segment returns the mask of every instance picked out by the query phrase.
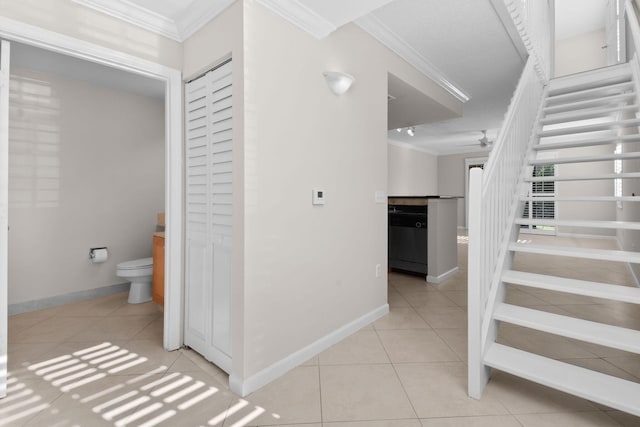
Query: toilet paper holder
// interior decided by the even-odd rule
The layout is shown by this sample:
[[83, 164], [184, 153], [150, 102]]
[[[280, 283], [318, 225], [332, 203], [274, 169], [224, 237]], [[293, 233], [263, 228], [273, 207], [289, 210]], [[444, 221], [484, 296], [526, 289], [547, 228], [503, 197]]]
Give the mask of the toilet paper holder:
[[95, 248], [90, 248], [89, 253], [89, 257], [91, 261], [91, 262], [96, 263], [104, 262], [108, 256], [108, 251], [107, 247], [93, 247]]

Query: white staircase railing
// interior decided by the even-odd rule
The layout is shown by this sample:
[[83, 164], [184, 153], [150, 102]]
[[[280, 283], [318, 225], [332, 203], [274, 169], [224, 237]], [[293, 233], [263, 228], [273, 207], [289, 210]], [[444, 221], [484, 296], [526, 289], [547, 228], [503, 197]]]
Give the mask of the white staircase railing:
[[544, 82], [536, 69], [536, 59], [530, 56], [524, 69], [505, 118], [504, 122], [484, 171], [478, 167], [470, 171], [469, 212], [468, 319], [468, 330], [469, 338], [468, 359], [469, 365], [468, 378], [469, 396], [479, 399], [488, 380], [488, 372], [482, 361], [487, 342], [495, 340], [497, 332], [491, 320], [494, 302], [499, 298], [500, 278], [499, 274], [505, 265], [509, 266], [511, 260], [508, 256], [507, 246], [513, 232], [518, 232], [513, 223], [519, 207], [519, 183], [523, 182], [527, 154], [538, 115], [544, 90]]
[[535, 58], [536, 62], [535, 66], [542, 79], [546, 81], [550, 79], [552, 75], [554, 50], [553, 29], [553, 22], [552, 17], [554, 13], [550, 6], [549, 1], [545, 0], [504, 0], [506, 6], [510, 13], [522, 40], [529, 54], [529, 56]]

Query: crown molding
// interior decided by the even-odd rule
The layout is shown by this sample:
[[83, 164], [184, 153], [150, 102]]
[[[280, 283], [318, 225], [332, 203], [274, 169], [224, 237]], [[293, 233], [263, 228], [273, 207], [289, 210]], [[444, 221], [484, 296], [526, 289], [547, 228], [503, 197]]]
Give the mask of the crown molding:
[[188, 38], [232, 4], [236, 0], [196, 0], [180, 14], [173, 19], [137, 5], [131, 1], [125, 0], [72, 0], [73, 2], [103, 13], [149, 31], [161, 35], [181, 43]]
[[72, 0], [73, 2], [84, 6], [121, 20], [150, 31], [159, 34], [176, 41], [182, 41], [177, 27], [173, 20], [125, 0], [120, 0], [116, 1], [110, 0]]
[[210, 1], [198, 0], [191, 6], [183, 11], [175, 20], [179, 32], [180, 42], [187, 39], [230, 6], [236, 0], [220, 0]]
[[318, 39], [322, 39], [337, 29], [336, 26], [296, 0], [257, 0], [257, 2], [276, 14], [280, 16], [307, 32], [311, 34]]
[[372, 13], [355, 21], [355, 23], [384, 45], [408, 62], [452, 95], [460, 101], [464, 103], [470, 100], [470, 96], [444, 75], [445, 74], [432, 64], [401, 38], [386, 26], [376, 17]]

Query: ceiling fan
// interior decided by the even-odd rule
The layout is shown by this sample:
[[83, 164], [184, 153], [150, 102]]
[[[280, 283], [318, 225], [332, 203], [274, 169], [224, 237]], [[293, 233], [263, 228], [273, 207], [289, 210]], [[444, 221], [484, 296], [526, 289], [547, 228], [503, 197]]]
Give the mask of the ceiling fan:
[[[495, 141], [487, 139], [486, 130], [481, 130], [482, 134], [483, 134], [482, 138], [478, 139], [479, 144], [481, 148], [483, 148], [490, 147], [493, 143]], [[476, 144], [466, 144], [466, 146], [474, 146], [478, 144]]]

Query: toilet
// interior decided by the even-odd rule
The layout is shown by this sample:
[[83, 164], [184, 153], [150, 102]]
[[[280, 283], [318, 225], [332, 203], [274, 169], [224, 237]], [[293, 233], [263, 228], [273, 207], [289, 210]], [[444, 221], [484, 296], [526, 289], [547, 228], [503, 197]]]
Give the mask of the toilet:
[[131, 282], [130, 290], [128, 299], [128, 303], [135, 304], [151, 301], [152, 297], [152, 282], [153, 258], [148, 258], [138, 259], [124, 262], [117, 264], [117, 268], [116, 275]]

